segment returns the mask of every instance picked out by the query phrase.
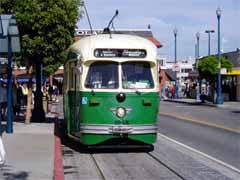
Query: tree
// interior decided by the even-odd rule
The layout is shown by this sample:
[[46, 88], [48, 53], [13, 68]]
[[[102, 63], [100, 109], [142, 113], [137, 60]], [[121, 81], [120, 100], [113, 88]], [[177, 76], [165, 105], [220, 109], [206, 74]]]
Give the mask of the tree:
[[51, 0], [22, 0], [17, 2], [15, 7], [16, 16], [22, 40], [23, 57], [28, 59], [26, 61], [32, 61], [36, 65], [36, 61], [42, 63], [44, 67], [44, 70], [47, 75], [51, 74], [57, 70], [59, 66], [63, 64], [66, 57], [66, 50], [73, 41], [76, 23], [78, 18], [78, 10], [79, 0], [57, 0], [59, 1]]
[[0, 14], [11, 14], [13, 10], [14, 5], [16, 1], [17, 0], [1, 0], [0, 3]]
[[[216, 56], [208, 56], [200, 59], [199, 60], [198, 66], [198, 70], [200, 77], [209, 80], [213, 80], [217, 77], [218, 71], [218, 57]], [[231, 70], [233, 65], [232, 64], [229, 60], [222, 56], [221, 57], [221, 68], [226, 68], [228, 72], [229, 71]]]
[[[32, 116], [32, 119], [36, 121], [41, 121], [45, 119], [45, 114], [43, 110], [42, 103], [41, 80], [41, 70], [42, 66], [46, 76], [52, 73], [57, 70], [59, 66], [63, 64], [66, 59], [66, 50], [73, 41], [75, 27], [78, 17], [78, 6], [81, 0], [57, 0], [59, 1], [51, 0], [22, 0], [20, 1], [16, 1], [14, 8], [14, 10], [19, 28], [21, 40], [22, 56], [21, 55], [22, 62], [26, 65], [27, 69], [35, 68], [36, 76], [37, 89], [36, 90], [34, 108]], [[30, 105], [28, 105], [28, 109], [31, 109]], [[30, 120], [26, 120], [28, 124]], [[30, 113], [32, 111], [26, 110]], [[31, 85], [29, 87], [31, 90]], [[29, 90], [29, 95], [31, 92]]]
[[[215, 83], [217, 78], [218, 72], [218, 57], [216, 56], [206, 56], [208, 57], [204, 57], [200, 59], [199, 58], [198, 69], [199, 75], [201, 79], [207, 79], [210, 84], [212, 88], [211, 89], [211, 93], [212, 97], [211, 98], [213, 102], [214, 100], [214, 96], [216, 85]], [[233, 65], [232, 64], [229, 60], [222, 56], [221, 55], [221, 60], [220, 58], [221, 64], [221, 68], [225, 68], [228, 70], [226, 71], [231, 71]]]

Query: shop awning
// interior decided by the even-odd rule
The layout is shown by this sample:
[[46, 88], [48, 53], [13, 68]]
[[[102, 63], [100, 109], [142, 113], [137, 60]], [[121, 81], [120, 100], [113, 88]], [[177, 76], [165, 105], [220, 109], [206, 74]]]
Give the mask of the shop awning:
[[240, 69], [232, 69], [232, 71], [231, 72], [227, 72], [227, 75], [240, 75]]

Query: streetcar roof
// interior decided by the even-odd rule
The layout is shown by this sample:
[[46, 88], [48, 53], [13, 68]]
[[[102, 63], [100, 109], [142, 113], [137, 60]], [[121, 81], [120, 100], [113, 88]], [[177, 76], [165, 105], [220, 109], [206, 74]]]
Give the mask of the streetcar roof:
[[[115, 60], [118, 58], [116, 57], [109, 57], [111, 58], [106, 57], [102, 58], [96, 57], [94, 55], [94, 50], [99, 49], [139, 49], [146, 50], [147, 54], [145, 58], [135, 58], [132, 60], [137, 60], [141, 59], [151, 61], [156, 61], [157, 53], [157, 49], [155, 45], [152, 42], [145, 38], [133, 35], [119, 34], [99, 34], [101, 35], [96, 35], [85, 37], [79, 40], [73, 44], [69, 49], [75, 53], [76, 53], [82, 57], [82, 61], [97, 60], [102, 60], [100, 59], [109, 60]], [[121, 58], [123, 59], [117, 59], [120, 60], [125, 61], [126, 59]], [[129, 56], [128, 60], [131, 59]]]

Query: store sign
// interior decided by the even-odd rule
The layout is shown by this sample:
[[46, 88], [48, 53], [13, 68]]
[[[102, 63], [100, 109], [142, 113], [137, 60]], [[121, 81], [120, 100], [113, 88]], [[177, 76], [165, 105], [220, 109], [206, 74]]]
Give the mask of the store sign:
[[103, 31], [101, 30], [91, 30], [93, 31], [89, 30], [75, 30], [75, 35], [78, 36], [87, 36], [99, 34], [102, 34]]
[[221, 68], [220, 72], [221, 72], [222, 75], [226, 75], [227, 73], [227, 69], [225, 68]]
[[128, 58], [145, 58], [147, 54], [146, 50], [140, 49], [96, 49], [94, 52], [94, 56], [97, 57], [111, 57]]

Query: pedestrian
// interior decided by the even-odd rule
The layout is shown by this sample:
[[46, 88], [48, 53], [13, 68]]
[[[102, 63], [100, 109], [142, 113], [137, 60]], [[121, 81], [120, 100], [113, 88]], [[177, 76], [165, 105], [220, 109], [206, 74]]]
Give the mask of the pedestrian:
[[7, 105], [7, 92], [5, 87], [3, 83], [4, 82], [0, 82], [0, 117], [1, 115], [0, 119], [1, 117], [0, 121], [4, 119], [2, 118], [5, 118]]
[[6, 112], [7, 96], [6, 88], [5, 88], [3, 83], [0, 80], [0, 166], [2, 166], [4, 164], [5, 160], [5, 152], [3, 143], [2, 138], [2, 127], [1, 125], [3, 117], [4, 116]]
[[186, 83], [186, 85], [184, 93], [187, 98], [189, 98], [190, 94], [190, 87], [189, 83]]
[[52, 85], [49, 85], [48, 92], [50, 100], [51, 101], [52, 101], [53, 89]]
[[174, 97], [175, 89], [173, 84], [171, 84], [170, 89], [171, 97], [173, 100]]
[[55, 102], [59, 102], [58, 101], [59, 90], [57, 86], [54, 88], [54, 90], [53, 95], [54, 93], [54, 98]]
[[16, 80], [13, 85], [13, 90], [12, 94], [14, 95], [12, 95], [13, 99], [13, 110], [14, 116], [18, 116], [20, 115], [21, 105], [21, 101], [23, 96], [21, 87], [20, 86], [18, 82]]
[[5, 160], [5, 153], [6, 155], [3, 142], [1, 133], [0, 136], [0, 168], [3, 164], [4, 166]]
[[23, 96], [22, 90], [22, 88], [20, 84], [20, 83], [17, 82], [17, 103], [19, 106], [20, 108], [21, 106], [22, 102], [21, 104]]
[[15, 79], [14, 81], [12, 91], [12, 106], [14, 118], [15, 120], [17, 113], [17, 84]]
[[28, 89], [27, 85], [25, 82], [22, 86], [23, 102], [24, 107], [26, 107], [27, 103]]

